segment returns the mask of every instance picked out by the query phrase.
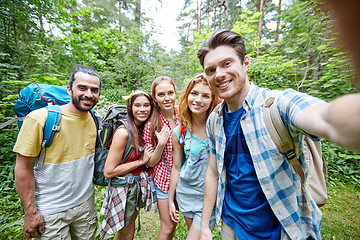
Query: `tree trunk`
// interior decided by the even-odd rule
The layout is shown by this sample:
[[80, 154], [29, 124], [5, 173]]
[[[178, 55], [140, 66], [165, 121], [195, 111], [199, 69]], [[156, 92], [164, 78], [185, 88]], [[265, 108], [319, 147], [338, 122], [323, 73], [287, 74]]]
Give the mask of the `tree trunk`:
[[[77, 34], [81, 33], [81, 29], [77, 27], [73, 27], [72, 32]], [[75, 22], [78, 22], [79, 20], [78, 16], [74, 14], [71, 14]], [[71, 13], [72, 13], [77, 11], [77, 7], [75, 6], [73, 6], [70, 10]], [[74, 26], [76, 26], [75, 24]]]
[[[17, 28], [16, 23], [16, 10], [15, 3], [13, 0], [13, 14], [12, 19], [13, 31], [14, 37], [13, 37], [15, 45], [16, 50], [18, 50], [17, 38], [17, 34], [16, 29]], [[9, 29], [9, 37], [10, 35], [10, 27]]]
[[196, 15], [197, 23], [197, 27], [196, 31], [199, 32], [200, 32], [201, 28], [201, 14], [202, 0], [197, 0], [197, 10]]
[[210, 18], [211, 20], [210, 11], [210, 4], [208, 0], [207, 5], [207, 18], [208, 22], [207, 25], [210, 26]]
[[259, 11], [261, 14], [261, 16], [258, 23], [258, 36], [257, 51], [256, 56], [257, 58], [260, 54], [261, 48], [262, 30], [264, 17], [264, 12], [265, 0], [260, 0], [259, 5]]
[[[136, 0], [135, 5], [134, 16], [135, 14], [135, 22], [137, 25], [138, 30], [140, 33], [141, 23], [141, 0]], [[136, 57], [139, 58], [139, 54], [140, 48], [137, 42], [135, 45], [134, 43], [134, 52]], [[136, 86], [138, 82], [138, 75], [136, 75], [136, 77], [133, 82], [134, 84], [134, 86]]]
[[[123, 1], [119, 0], [119, 5], [118, 9], [119, 13], [119, 18], [120, 16], [121, 17], [122, 3], [122, 2]], [[122, 32], [122, 24], [121, 26], [120, 18], [119, 19], [119, 32]]]
[[[278, 40], [279, 36], [280, 22], [280, 16], [278, 16], [277, 19], [277, 25], [276, 29], [275, 40]], [[280, 15], [281, 13], [281, 8], [282, 0], [279, 0], [278, 11], [278, 13], [276, 14]]]
[[43, 40], [45, 36], [44, 26], [43, 19], [43, 11], [42, 4], [40, 1], [37, 6], [38, 14], [38, 18], [40, 26], [39, 32], [40, 40]]
[[141, 0], [137, 0], [135, 4], [136, 4], [134, 13], [135, 17], [135, 21], [138, 25], [140, 28], [141, 20]]
[[225, 0], [223, 3], [224, 9], [224, 15], [226, 18], [229, 14], [228, 5], [229, 7], [229, 0]]
[[213, 27], [214, 31], [216, 28], [216, 13], [217, 7], [215, 6], [214, 10], [214, 14]]
[[230, 25], [228, 21], [227, 21], [229, 14], [229, 0], [224, 0], [223, 4], [224, 8], [224, 22], [226, 23], [225, 27], [226, 25], [226, 28], [230, 28]]

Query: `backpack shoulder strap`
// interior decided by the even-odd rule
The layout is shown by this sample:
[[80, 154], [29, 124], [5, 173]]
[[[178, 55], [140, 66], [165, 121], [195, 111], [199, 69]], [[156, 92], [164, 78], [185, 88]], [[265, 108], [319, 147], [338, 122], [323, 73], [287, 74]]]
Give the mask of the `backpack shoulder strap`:
[[128, 128], [126, 120], [125, 119], [123, 120], [119, 120], [124, 126], [128, 134], [128, 140], [124, 150], [122, 158], [120, 164], [124, 163], [130, 156], [133, 150], [133, 146], [132, 141], [130, 130]]
[[277, 101], [278, 97], [282, 92], [278, 90], [272, 90], [267, 93], [263, 111], [265, 124], [270, 135], [275, 144], [280, 152], [285, 154], [294, 149], [294, 144], [280, 116], [277, 106]]
[[[277, 106], [277, 101], [278, 97], [282, 92], [278, 90], [270, 90], [267, 94], [263, 109], [264, 119], [265, 124], [271, 138], [275, 144], [280, 153], [284, 153], [288, 160], [294, 169], [296, 173], [301, 180], [302, 189], [304, 189], [306, 180], [304, 171], [301, 165], [296, 156], [294, 143], [280, 116]], [[312, 209], [309, 205], [310, 204], [306, 193], [305, 195], [308, 206]]]
[[183, 150], [184, 153], [184, 141], [187, 129], [185, 125], [181, 124], [180, 125], [179, 140], [181, 146]]
[[41, 150], [38, 156], [37, 155], [36, 167], [41, 167], [44, 161], [45, 157], [45, 149], [51, 145], [55, 132], [60, 131], [60, 127], [59, 124], [61, 116], [61, 108], [57, 105], [50, 105], [46, 106], [47, 110], [47, 118], [44, 126], [43, 133], [43, 140], [41, 144]]
[[179, 107], [180, 106], [176, 105], [174, 107], [175, 114], [178, 116], [179, 116]]
[[50, 105], [46, 106], [47, 110], [48, 110], [48, 114], [46, 122], [44, 127], [43, 134], [43, 144], [45, 144], [45, 147], [49, 147], [51, 144], [55, 132], [60, 131], [61, 126], [60, 128], [59, 124], [61, 116], [61, 108], [57, 105]]
[[100, 117], [97, 112], [93, 109], [92, 108], [90, 112], [95, 122], [97, 129], [98, 130], [100, 130], [101, 126], [101, 122]]
[[280, 116], [277, 106], [277, 99], [281, 92], [282, 91], [272, 90], [267, 95], [263, 111], [265, 124], [269, 133], [271, 138], [277, 147], [280, 153], [285, 154], [288, 160], [289, 160], [295, 171], [300, 178], [303, 184], [305, 181], [305, 176], [304, 171], [302, 167], [296, 157], [294, 144]]

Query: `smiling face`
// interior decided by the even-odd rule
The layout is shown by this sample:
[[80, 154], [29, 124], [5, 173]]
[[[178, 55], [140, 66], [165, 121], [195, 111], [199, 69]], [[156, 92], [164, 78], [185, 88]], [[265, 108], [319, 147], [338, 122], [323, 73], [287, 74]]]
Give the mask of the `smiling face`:
[[200, 82], [196, 84], [195, 84], [191, 91], [190, 92], [187, 99], [188, 101], [188, 106], [192, 114], [207, 114], [207, 110], [208, 110], [212, 102], [212, 94], [211, 90], [209, 86]]
[[72, 87], [68, 86], [68, 92], [71, 97], [71, 101], [72, 107], [74, 111], [80, 114], [84, 114], [92, 109], [96, 104], [99, 98], [100, 94], [100, 81], [98, 77], [85, 73], [81, 72], [77, 72], [74, 77], [74, 82], [72, 83]]
[[175, 104], [176, 97], [176, 93], [174, 87], [170, 82], [166, 81], [162, 81], [155, 87], [155, 91], [154, 99], [155, 101], [158, 105], [162, 112], [163, 111], [173, 111]]
[[134, 120], [136, 125], [139, 126], [143, 123], [149, 118], [151, 111], [151, 104], [148, 98], [143, 95], [139, 95], [135, 100], [133, 100], [132, 108], [132, 112]]
[[217, 95], [225, 100], [228, 105], [242, 104], [241, 100], [245, 99], [246, 96], [250, 88], [250, 85], [247, 74], [247, 71], [250, 65], [250, 60], [248, 56], [245, 56], [243, 62], [241, 62], [234, 48], [227, 45], [223, 45], [209, 51], [206, 55], [204, 59], [204, 68], [206, 76], [210, 86]]

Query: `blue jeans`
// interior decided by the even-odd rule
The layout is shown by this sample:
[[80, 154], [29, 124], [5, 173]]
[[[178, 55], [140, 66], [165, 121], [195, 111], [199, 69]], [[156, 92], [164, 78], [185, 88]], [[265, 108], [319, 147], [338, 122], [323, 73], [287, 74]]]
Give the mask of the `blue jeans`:
[[166, 193], [159, 189], [155, 183], [154, 181], [154, 185], [156, 193], [157, 199], [168, 199], [169, 197], [168, 193]]

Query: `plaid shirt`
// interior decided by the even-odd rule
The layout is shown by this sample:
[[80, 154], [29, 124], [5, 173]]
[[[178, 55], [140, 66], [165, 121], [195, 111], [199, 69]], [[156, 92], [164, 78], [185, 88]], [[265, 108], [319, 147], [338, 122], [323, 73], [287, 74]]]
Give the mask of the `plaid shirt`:
[[[171, 134], [166, 144], [162, 154], [161, 159], [154, 167], [155, 176], [154, 177], [154, 181], [157, 186], [160, 190], [164, 192], [168, 192], [170, 182], [170, 178], [171, 170], [173, 163], [173, 153], [172, 138], [172, 134]], [[152, 144], [151, 138], [150, 127], [150, 122], [147, 122], [144, 128], [144, 135], [145, 147]], [[160, 119], [162, 124], [166, 124], [172, 131], [170, 123], [160, 111]], [[177, 126], [180, 123], [178, 115], [177, 106], [175, 106], [175, 122]], [[170, 168], [169, 170], [168, 165]]]
[[[110, 186], [106, 191], [101, 210], [101, 213], [105, 215], [102, 224], [100, 232], [100, 236], [102, 239], [106, 239], [110, 237], [114, 233], [120, 230], [124, 227], [125, 223], [125, 216], [126, 202], [128, 190], [128, 187], [118, 187]], [[141, 200], [145, 203], [145, 211], [149, 211], [151, 208], [151, 189], [149, 179], [147, 172], [142, 171], [140, 174], [141, 179], [140, 182], [140, 189], [137, 189], [137, 191], [141, 191], [142, 196]]]
[[[301, 189], [301, 182], [297, 175], [284, 155], [280, 154], [267, 131], [263, 118], [263, 113], [262, 111], [268, 89], [260, 88], [251, 82], [251, 88], [243, 104], [245, 112], [240, 122], [253, 161], [254, 167], [262, 189], [275, 215], [278, 219], [282, 227], [281, 239], [285, 239], [289, 237], [292, 239], [306, 239], [309, 235], [316, 239], [321, 239], [320, 230], [322, 218], [322, 214], [314, 201], [310, 198], [314, 210], [311, 214], [307, 208]], [[305, 94], [289, 89], [282, 93], [278, 99], [278, 108], [282, 119], [289, 131], [295, 143], [297, 156], [307, 174], [308, 167], [302, 151], [304, 133], [300, 129], [296, 127], [296, 119], [299, 113], [311, 105], [319, 103], [323, 101]], [[210, 124], [212, 117], [210, 116], [207, 123], [208, 145], [211, 152], [216, 155], [217, 163], [217, 170], [219, 177], [217, 189], [216, 210], [216, 223], [218, 223], [222, 214], [222, 208], [226, 184], [226, 170], [224, 166], [224, 158], [226, 139], [223, 124], [223, 115], [224, 101], [217, 112], [211, 113], [217, 115], [214, 130], [214, 136], [211, 132]]]

